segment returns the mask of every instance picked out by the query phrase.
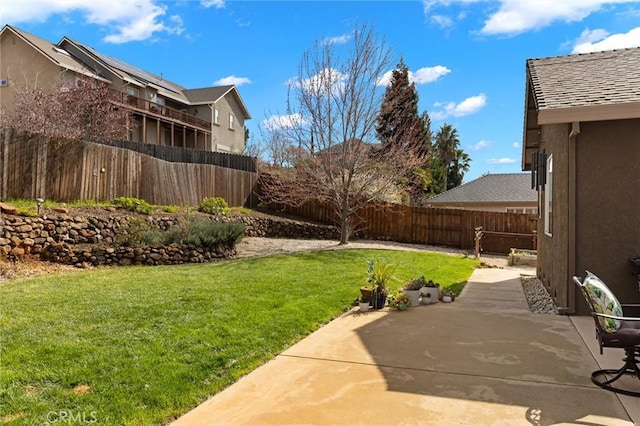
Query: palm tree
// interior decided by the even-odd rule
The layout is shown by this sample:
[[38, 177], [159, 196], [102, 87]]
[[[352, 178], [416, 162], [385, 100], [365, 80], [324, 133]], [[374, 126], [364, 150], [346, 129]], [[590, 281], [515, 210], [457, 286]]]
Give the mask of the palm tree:
[[455, 153], [455, 157], [450, 164], [447, 175], [447, 190], [454, 188], [461, 185], [464, 177], [465, 173], [469, 171], [471, 159], [470, 156], [461, 149], [456, 149]]
[[444, 187], [448, 189], [449, 187], [447, 180], [448, 180], [448, 171], [453, 161], [456, 157], [460, 142], [457, 130], [451, 124], [444, 123], [436, 134], [435, 143], [436, 154], [442, 165], [445, 171], [444, 176]]

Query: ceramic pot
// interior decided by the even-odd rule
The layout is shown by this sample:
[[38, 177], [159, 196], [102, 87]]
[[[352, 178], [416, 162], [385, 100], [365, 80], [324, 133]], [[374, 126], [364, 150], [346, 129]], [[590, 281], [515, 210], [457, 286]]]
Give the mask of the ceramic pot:
[[421, 291], [419, 290], [409, 290], [403, 289], [403, 293], [410, 297], [411, 302], [410, 306], [415, 307], [419, 305], [420, 303], [420, 297]]
[[420, 293], [422, 297], [421, 301], [423, 305], [424, 304], [429, 304], [436, 303], [438, 302], [438, 298], [439, 288], [437, 287], [431, 287], [425, 286], [420, 289]]

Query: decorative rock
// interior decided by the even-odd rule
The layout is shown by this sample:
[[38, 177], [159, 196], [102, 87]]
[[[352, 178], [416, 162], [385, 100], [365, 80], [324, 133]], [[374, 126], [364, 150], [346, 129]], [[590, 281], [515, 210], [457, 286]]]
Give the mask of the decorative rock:
[[16, 215], [17, 213], [17, 208], [14, 206], [7, 203], [1, 203], [0, 201], [0, 213], [5, 213], [11, 215]]

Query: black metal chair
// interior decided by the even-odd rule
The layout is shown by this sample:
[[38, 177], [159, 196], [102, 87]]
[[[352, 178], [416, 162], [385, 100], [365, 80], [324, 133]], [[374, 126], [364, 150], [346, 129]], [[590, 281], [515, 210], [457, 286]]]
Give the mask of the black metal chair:
[[635, 376], [640, 382], [640, 369], [638, 365], [640, 361], [640, 318], [625, 316], [623, 312], [627, 308], [640, 307], [638, 304], [620, 304], [608, 287], [595, 275], [587, 271], [587, 276], [584, 280], [575, 275], [572, 280], [577, 284], [588, 303], [596, 326], [596, 337], [599, 343], [601, 355], [604, 348], [621, 348], [625, 351], [624, 364], [620, 369], [603, 369], [595, 371], [591, 374], [592, 382], [603, 389], [630, 396], [640, 397], [640, 392], [622, 388], [614, 383], [626, 375]]

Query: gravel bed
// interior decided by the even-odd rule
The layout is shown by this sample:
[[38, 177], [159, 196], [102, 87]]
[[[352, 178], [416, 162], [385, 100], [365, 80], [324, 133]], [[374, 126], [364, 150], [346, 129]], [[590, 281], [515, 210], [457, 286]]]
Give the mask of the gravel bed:
[[537, 277], [531, 276], [522, 276], [522, 284], [525, 296], [529, 305], [531, 312], [539, 314], [558, 314], [558, 310], [552, 298], [544, 287], [541, 281]]

